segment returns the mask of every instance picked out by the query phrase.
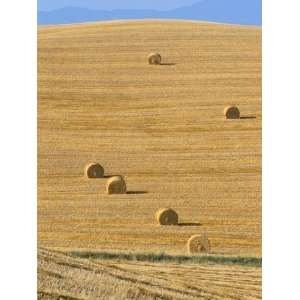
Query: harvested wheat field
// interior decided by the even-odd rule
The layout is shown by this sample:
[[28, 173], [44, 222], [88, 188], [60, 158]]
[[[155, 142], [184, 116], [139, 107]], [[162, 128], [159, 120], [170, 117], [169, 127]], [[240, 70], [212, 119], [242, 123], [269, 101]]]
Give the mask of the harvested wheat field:
[[[212, 255], [261, 256], [261, 29], [257, 27], [237, 26], [185, 21], [154, 21], [150, 20], [94, 23], [78, 25], [38, 27], [38, 246], [67, 251], [72, 249], [89, 250], [166, 253], [179, 255], [187, 253], [186, 244], [191, 235], [206, 233], [209, 239]], [[179, 226], [159, 226], [155, 220], [155, 212], [162, 207], [172, 207], [179, 215]], [[106, 183], [110, 175], [122, 175], [126, 182], [128, 193], [121, 195], [107, 195]], [[105, 170], [105, 178], [89, 179], [84, 176], [84, 167], [91, 162], [98, 162]], [[241, 119], [227, 121], [223, 112], [226, 106], [236, 105], [241, 113]], [[151, 52], [159, 52], [163, 58], [162, 65], [149, 65], [147, 58]], [[208, 278], [215, 272], [207, 268]]]
[[57, 299], [80, 300], [94, 299], [113, 300], [133, 299], [140, 300], [177, 300], [210, 299], [214, 300], [235, 299], [261, 299], [261, 279], [260, 268], [236, 265], [230, 266], [223, 266], [212, 264], [195, 265], [191, 264], [181, 265], [169, 263], [160, 264], [154, 263], [100, 261], [75, 258], [56, 252], [40, 249], [38, 253], [38, 291], [39, 299], [55, 300]]

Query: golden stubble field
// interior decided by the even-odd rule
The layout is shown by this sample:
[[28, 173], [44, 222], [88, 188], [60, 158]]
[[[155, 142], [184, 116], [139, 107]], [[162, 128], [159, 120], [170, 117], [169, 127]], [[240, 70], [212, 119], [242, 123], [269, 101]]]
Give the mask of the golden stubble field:
[[93, 299], [106, 300], [210, 300], [248, 300], [261, 299], [261, 279], [260, 268], [223, 265], [196, 265], [190, 264], [180, 265], [171, 263], [157, 264], [153, 263], [104, 261], [80, 259], [44, 249], [39, 249], [38, 254], [38, 299], [47, 300], [65, 299], [70, 300], [89, 300]]
[[[96, 23], [79, 25], [38, 27], [38, 242], [40, 246], [63, 250], [80, 249], [115, 251], [164, 252], [171, 254], [186, 254], [186, 240], [193, 234], [206, 232], [211, 241], [212, 253], [219, 255], [261, 256], [261, 28], [236, 26], [182, 21], [124, 21]], [[97, 161], [104, 166], [106, 175], [122, 174], [127, 182], [129, 193], [125, 195], [109, 196], [105, 194], [106, 179], [86, 180], [83, 175], [85, 163]], [[155, 211], [162, 207], [173, 207], [179, 214], [181, 226], [159, 227], [155, 221]], [[243, 118], [239, 120], [224, 120], [223, 108], [232, 103], [239, 107]], [[163, 57], [163, 66], [147, 65], [147, 54], [158, 51]]]

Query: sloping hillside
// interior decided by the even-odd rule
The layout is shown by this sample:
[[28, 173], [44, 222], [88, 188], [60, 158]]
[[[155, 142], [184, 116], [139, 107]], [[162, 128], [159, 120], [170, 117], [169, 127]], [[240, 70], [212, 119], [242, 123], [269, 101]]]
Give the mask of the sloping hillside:
[[[40, 246], [64, 249], [89, 249], [123, 251], [150, 251], [182, 254], [186, 252], [185, 244], [191, 234], [206, 232], [211, 240], [212, 252], [218, 254], [261, 256], [261, 29], [254, 27], [234, 26], [182, 21], [138, 21], [134, 22], [113, 22], [68, 26], [40, 27], [38, 33], [38, 198], [38, 237]], [[109, 196], [105, 194], [106, 179], [86, 180], [83, 175], [84, 164], [98, 160], [104, 167], [107, 175], [124, 174], [130, 193], [120, 196]], [[161, 227], [156, 225], [154, 214], [160, 207], [172, 207], [179, 213], [181, 226]], [[229, 104], [239, 105], [242, 116], [241, 120], [224, 120], [223, 109]], [[161, 52], [163, 64], [159, 66], [147, 65], [147, 55], [153, 51]]]

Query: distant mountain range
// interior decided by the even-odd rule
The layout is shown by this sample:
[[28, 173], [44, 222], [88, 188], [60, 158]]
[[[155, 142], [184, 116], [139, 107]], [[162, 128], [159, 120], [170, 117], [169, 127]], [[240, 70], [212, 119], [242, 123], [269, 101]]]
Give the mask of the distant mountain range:
[[86, 8], [74, 7], [65, 7], [60, 9], [49, 11], [38, 11], [38, 25], [78, 23], [97, 21], [123, 19], [174, 19], [197, 20], [225, 23], [248, 25], [256, 25], [260, 26], [262, 22], [261, 13], [262, 15], [261, 0], [204, 0], [193, 5], [166, 11], [146, 10], [113, 10], [109, 11], [101, 10], [95, 10]]

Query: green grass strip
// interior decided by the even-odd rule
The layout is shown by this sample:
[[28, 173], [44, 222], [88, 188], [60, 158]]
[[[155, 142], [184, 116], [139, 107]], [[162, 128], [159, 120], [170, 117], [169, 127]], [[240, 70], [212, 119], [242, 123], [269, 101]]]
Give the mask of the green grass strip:
[[186, 263], [201, 264], [208, 264], [231, 265], [247, 266], [258, 267], [262, 267], [262, 259], [254, 257], [244, 257], [222, 256], [207, 255], [199, 256], [176, 256], [164, 254], [155, 254], [151, 253], [147, 254], [137, 253], [128, 254], [124, 253], [100, 252], [74, 251], [67, 253], [72, 256], [77, 257], [89, 259], [110, 260], [116, 260], [146, 262], [160, 263], [169, 262], [177, 263], [182, 264]]

